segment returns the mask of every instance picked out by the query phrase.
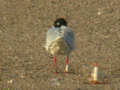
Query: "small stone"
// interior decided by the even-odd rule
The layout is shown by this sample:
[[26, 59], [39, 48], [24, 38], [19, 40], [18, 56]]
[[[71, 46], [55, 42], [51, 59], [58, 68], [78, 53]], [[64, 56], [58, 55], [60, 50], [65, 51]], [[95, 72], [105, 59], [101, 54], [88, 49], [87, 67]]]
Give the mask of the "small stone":
[[20, 78], [24, 78], [26, 76], [22, 75], [21, 74]]
[[13, 80], [9, 80], [8, 83], [11, 84], [13, 83]]
[[96, 14], [101, 15], [102, 13], [100, 11]]

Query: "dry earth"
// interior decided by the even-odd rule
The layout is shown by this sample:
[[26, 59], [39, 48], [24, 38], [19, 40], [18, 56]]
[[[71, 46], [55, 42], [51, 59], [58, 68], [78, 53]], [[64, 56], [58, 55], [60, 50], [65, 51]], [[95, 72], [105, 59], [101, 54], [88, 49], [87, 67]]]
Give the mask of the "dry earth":
[[[0, 90], [120, 90], [120, 48], [120, 0], [0, 0]], [[66, 18], [69, 23], [69, 25], [73, 30], [75, 34], [76, 39], [75, 41], [76, 45], [76, 49], [71, 55], [70, 61], [71, 69], [71, 73], [66, 75], [62, 72], [65, 66], [65, 59], [61, 56], [57, 57], [58, 63], [58, 69], [61, 73], [54, 75], [53, 70], [53, 64], [52, 60], [43, 48], [45, 43], [45, 36], [47, 31], [52, 25], [54, 21], [57, 17], [62, 17]], [[93, 64], [96, 60], [99, 64], [99, 66], [106, 75], [106, 79], [108, 83], [104, 85], [93, 85], [89, 84], [88, 77], [93, 67]]]

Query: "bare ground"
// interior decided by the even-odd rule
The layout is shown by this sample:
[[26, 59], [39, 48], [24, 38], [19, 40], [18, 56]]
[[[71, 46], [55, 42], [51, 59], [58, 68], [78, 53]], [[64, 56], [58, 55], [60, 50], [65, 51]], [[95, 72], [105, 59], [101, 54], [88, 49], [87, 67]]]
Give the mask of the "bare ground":
[[[0, 90], [120, 90], [120, 48], [120, 0], [0, 0]], [[62, 17], [66, 18], [69, 23], [69, 25], [75, 33], [76, 41], [75, 40], [76, 46], [76, 50], [71, 54], [70, 63], [71, 73], [66, 75], [63, 73], [59, 73], [58, 75], [54, 75], [53, 70], [54, 72], [52, 58], [50, 58], [43, 48], [45, 43], [45, 36], [47, 31], [52, 25], [54, 21], [57, 17]], [[102, 85], [93, 85], [89, 84], [88, 77], [93, 67], [93, 64], [96, 60], [99, 64], [99, 66], [105, 74], [108, 84]], [[65, 58], [60, 56], [57, 58], [58, 62], [58, 69], [60, 72], [64, 71], [65, 63]]]

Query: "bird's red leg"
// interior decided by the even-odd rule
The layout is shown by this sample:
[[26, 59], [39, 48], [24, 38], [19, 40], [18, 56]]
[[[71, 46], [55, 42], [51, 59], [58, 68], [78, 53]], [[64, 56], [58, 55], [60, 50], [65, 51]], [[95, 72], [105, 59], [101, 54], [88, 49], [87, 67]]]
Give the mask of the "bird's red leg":
[[56, 56], [54, 56], [54, 62], [55, 74], [57, 74], [56, 62]]
[[69, 62], [69, 56], [67, 56], [66, 59], [66, 63], [65, 72], [68, 72], [68, 68]]
[[69, 63], [69, 57], [67, 55], [66, 60], [66, 65], [70, 64]]

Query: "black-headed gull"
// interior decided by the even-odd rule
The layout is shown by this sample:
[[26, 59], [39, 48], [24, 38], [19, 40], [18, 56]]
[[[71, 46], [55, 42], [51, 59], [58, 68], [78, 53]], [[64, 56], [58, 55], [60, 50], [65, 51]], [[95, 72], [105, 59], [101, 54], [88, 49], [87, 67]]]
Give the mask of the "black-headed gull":
[[66, 65], [65, 72], [68, 72], [69, 58], [69, 54], [73, 51], [75, 47], [74, 46], [74, 32], [73, 34], [72, 29], [67, 26], [67, 21], [63, 18], [58, 18], [54, 23], [53, 27], [48, 30], [46, 38], [46, 43], [45, 47], [48, 52], [54, 56], [54, 61], [55, 71], [57, 74], [56, 65], [56, 56], [59, 55], [66, 55]]

